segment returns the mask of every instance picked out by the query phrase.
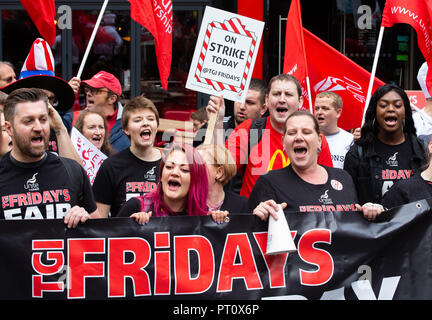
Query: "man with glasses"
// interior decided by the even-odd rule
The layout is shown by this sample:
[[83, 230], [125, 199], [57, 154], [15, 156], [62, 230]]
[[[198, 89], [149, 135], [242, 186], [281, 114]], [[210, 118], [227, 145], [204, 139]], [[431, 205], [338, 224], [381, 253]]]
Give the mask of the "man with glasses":
[[16, 76], [13, 65], [9, 62], [5, 61], [0, 61], [0, 88], [6, 86], [15, 81], [16, 81]]
[[[110, 135], [109, 140], [114, 149], [118, 152], [130, 146], [129, 140], [122, 130], [121, 119], [123, 108], [119, 100], [121, 96], [122, 92], [120, 81], [113, 74], [103, 71], [101, 71], [88, 80], [81, 81], [77, 78], [72, 78], [69, 83], [71, 85], [75, 92], [77, 92], [80, 86], [84, 91], [86, 99], [86, 106], [89, 110], [102, 112], [106, 117], [108, 125], [108, 131]], [[75, 111], [77, 112], [66, 114], [63, 118], [66, 127], [70, 130], [73, 124], [79, 115], [79, 111]]]

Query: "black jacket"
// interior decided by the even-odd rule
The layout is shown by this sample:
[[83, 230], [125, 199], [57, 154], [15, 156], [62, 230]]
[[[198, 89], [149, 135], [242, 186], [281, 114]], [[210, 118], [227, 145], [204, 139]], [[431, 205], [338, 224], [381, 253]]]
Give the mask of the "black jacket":
[[[382, 187], [383, 183], [381, 171], [383, 170], [382, 161], [375, 150], [376, 143], [374, 143], [366, 148], [363, 148], [356, 144], [353, 144], [345, 157], [344, 168], [352, 177], [357, 190], [359, 204], [362, 205], [367, 202], [381, 203], [382, 199]], [[408, 138], [413, 152], [410, 161], [411, 168], [414, 173], [419, 173], [426, 161], [424, 145], [422, 143], [415, 135], [408, 136]]]

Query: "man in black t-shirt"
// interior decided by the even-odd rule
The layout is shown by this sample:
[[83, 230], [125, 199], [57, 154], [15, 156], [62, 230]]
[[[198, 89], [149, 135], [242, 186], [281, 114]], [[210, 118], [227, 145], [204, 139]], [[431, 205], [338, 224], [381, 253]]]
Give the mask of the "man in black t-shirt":
[[76, 227], [79, 222], [84, 222], [90, 218], [99, 216], [88, 178], [81, 166], [73, 160], [59, 157], [46, 150], [49, 139], [50, 126], [49, 121], [48, 100], [44, 90], [33, 88], [29, 89], [24, 88], [15, 90], [8, 97], [4, 105], [5, 127], [13, 142], [13, 147], [11, 151], [3, 156], [0, 161], [0, 190], [2, 205], [0, 212], [0, 219], [54, 219], [63, 218], [68, 227]]

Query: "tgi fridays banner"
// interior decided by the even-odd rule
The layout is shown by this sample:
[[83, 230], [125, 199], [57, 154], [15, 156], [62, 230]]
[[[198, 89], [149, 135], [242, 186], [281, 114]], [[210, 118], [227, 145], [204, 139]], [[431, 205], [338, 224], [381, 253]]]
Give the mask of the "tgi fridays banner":
[[220, 96], [235, 101], [244, 101], [248, 88], [260, 42], [264, 24], [264, 22], [249, 18], [229, 12], [207, 6], [205, 11], [195, 49], [186, 84], [186, 88], [205, 93]]
[[431, 250], [432, 222], [431, 200], [422, 200], [389, 211], [384, 214], [387, 220], [370, 224], [357, 213], [326, 212], [310, 213], [285, 213], [298, 251], [288, 254], [266, 255], [267, 224], [252, 215], [231, 215], [230, 221], [220, 225], [213, 222], [210, 217], [179, 217], [151, 218], [147, 225], [139, 225], [131, 218], [91, 219], [75, 229], [68, 229], [61, 220], [44, 220], [0, 221], [0, 299], [109, 299], [113, 298], [189, 300], [244, 299], [252, 300], [269, 299], [432, 299], [432, 254]]

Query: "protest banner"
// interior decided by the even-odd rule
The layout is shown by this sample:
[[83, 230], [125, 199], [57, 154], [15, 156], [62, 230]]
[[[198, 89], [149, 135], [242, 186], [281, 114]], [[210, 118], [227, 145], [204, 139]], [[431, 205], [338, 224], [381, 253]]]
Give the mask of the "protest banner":
[[261, 38], [264, 22], [249, 18], [229, 12], [207, 6], [205, 11], [195, 49], [186, 84], [186, 88], [208, 94], [220, 96], [230, 100], [243, 102], [245, 99]]
[[267, 231], [268, 223], [251, 214], [230, 214], [230, 221], [220, 225], [215, 223], [210, 216], [152, 217], [146, 225], [140, 225], [130, 218], [93, 219], [73, 229], [65, 228], [63, 220], [0, 220], [0, 300], [19, 299], [100, 299], [203, 300], [236, 299], [258, 300], [279, 299], [341, 300], [390, 299], [432, 299], [432, 284], [430, 242], [432, 231], [431, 199], [425, 199], [383, 212], [381, 221], [370, 223], [357, 212], [328, 211], [329, 205], [316, 206], [314, 213], [306, 212], [285, 213], [297, 251], [275, 255], [266, 255]]
[[91, 184], [93, 185], [94, 180], [99, 169], [104, 160], [108, 157], [95, 146], [86, 138], [74, 127], [72, 127], [71, 134], [71, 139], [74, 146], [76, 150], [82, 161], [82, 165], [88, 176]]

